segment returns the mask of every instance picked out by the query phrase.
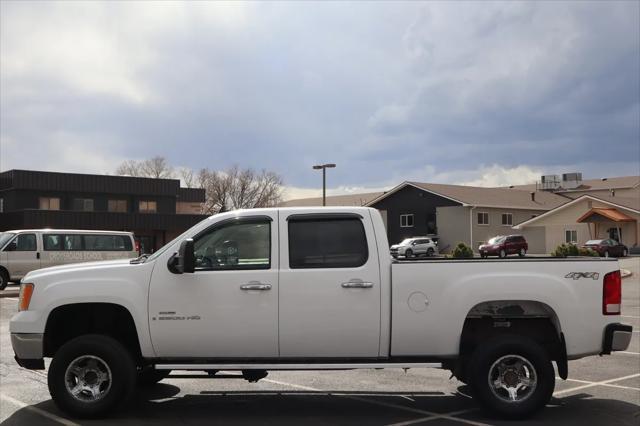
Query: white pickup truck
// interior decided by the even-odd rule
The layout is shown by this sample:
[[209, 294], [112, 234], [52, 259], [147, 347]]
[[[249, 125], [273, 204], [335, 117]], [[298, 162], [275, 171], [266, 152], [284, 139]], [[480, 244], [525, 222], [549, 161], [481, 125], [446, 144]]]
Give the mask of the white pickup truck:
[[470, 385], [477, 400], [487, 409], [506, 417], [523, 418], [544, 406], [554, 392], [554, 361], [562, 379], [568, 376], [568, 360], [626, 349], [631, 338], [631, 327], [620, 323], [621, 279], [616, 259], [437, 259], [414, 262], [391, 262], [383, 221], [377, 210], [366, 208], [284, 208], [243, 210], [216, 215], [196, 225], [150, 257], [52, 267], [31, 272], [22, 280], [18, 313], [11, 319], [10, 332], [17, 363], [28, 369], [44, 369], [44, 357], [53, 357], [48, 374], [49, 390], [57, 406], [76, 417], [104, 416], [126, 401], [136, 383], [161, 381], [170, 370], [240, 370], [250, 382], [263, 378], [268, 370], [309, 370], [436, 367], [450, 370], [458, 379]]

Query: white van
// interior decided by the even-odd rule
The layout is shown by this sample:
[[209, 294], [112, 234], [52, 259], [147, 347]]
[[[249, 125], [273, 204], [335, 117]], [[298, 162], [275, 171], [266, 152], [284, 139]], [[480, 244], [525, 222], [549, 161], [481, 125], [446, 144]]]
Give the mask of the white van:
[[0, 290], [4, 289], [9, 281], [18, 281], [30, 271], [47, 267], [65, 264], [139, 257], [132, 232], [80, 230], [42, 229], [33, 230], [19, 230], [0, 232]]

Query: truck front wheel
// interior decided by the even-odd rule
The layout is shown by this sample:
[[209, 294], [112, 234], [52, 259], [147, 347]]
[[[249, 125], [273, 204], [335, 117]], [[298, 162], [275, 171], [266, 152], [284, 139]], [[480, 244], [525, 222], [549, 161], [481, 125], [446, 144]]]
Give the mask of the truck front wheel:
[[504, 336], [488, 342], [478, 347], [472, 355], [470, 372], [471, 386], [475, 397], [485, 409], [505, 418], [523, 418], [531, 415], [542, 408], [548, 403], [552, 396], [555, 384], [555, 378], [553, 366], [546, 351], [536, 342], [530, 339], [514, 336]]
[[51, 363], [48, 374], [48, 387], [53, 400], [61, 410], [73, 416], [81, 418], [89, 418], [107, 415], [124, 403], [129, 399], [136, 382], [136, 370], [134, 362], [128, 351], [115, 339], [101, 335], [84, 335], [71, 340], [63, 345], [56, 353]]

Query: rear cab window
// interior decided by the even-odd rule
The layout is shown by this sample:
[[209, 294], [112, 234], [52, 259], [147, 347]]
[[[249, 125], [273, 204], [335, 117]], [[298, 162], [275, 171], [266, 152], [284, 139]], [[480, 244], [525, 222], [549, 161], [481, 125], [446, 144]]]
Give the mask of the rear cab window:
[[361, 218], [351, 215], [293, 215], [288, 219], [289, 269], [327, 268], [354, 268], [362, 266], [367, 262], [369, 255], [365, 230]]

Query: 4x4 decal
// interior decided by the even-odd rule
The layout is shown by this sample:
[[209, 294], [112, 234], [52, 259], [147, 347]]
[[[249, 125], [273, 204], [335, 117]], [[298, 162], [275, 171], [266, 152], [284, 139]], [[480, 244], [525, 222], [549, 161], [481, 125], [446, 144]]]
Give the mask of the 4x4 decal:
[[570, 272], [564, 277], [567, 278], [571, 278], [575, 280], [577, 280], [581, 278], [590, 278], [596, 281], [599, 277], [599, 273], [595, 272]]

